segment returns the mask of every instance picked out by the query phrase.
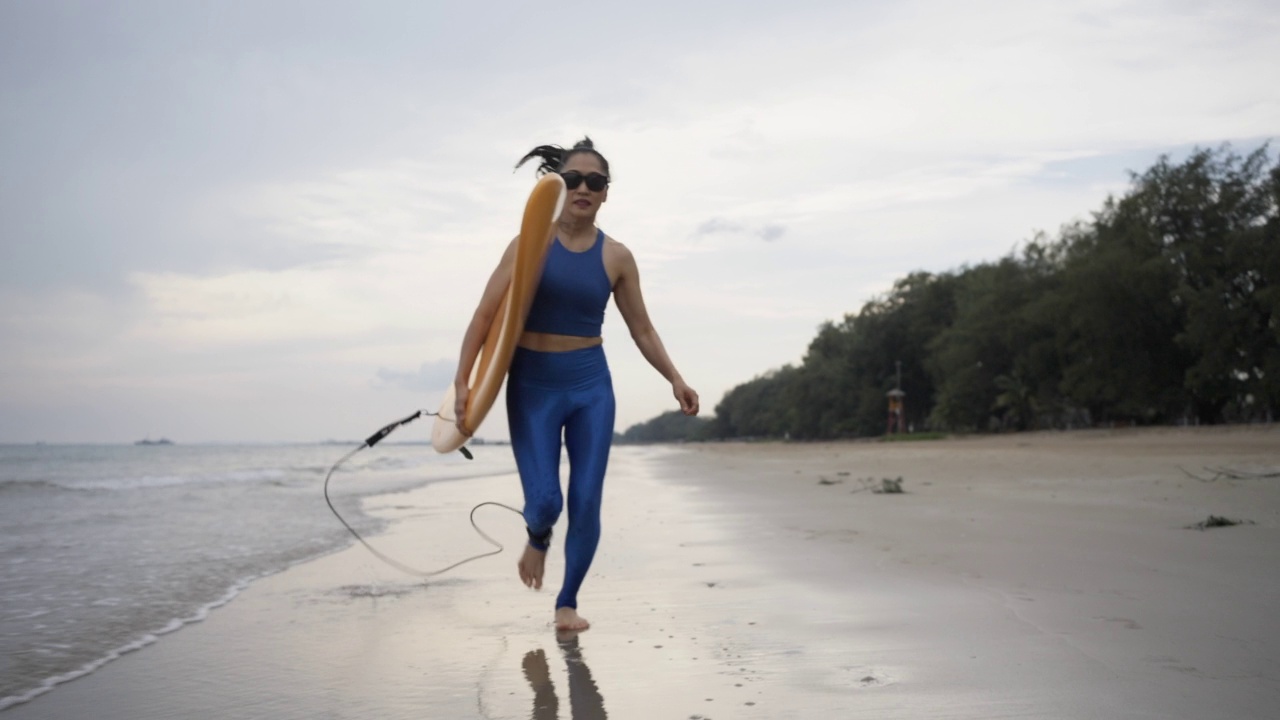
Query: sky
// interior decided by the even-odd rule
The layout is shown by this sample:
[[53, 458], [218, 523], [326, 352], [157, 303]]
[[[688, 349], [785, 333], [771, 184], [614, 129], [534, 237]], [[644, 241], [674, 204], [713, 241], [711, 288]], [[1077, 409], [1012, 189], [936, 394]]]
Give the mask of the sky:
[[[699, 393], [707, 416], [728, 389], [802, 357], [821, 324], [851, 314], [911, 271], [943, 272], [1003, 257], [1039, 233], [1083, 219], [1163, 154], [1182, 159], [1195, 147], [1255, 148], [1280, 136], [1280, 7], [1271, 0], [1081, 0], [1049, 2], [654, 0], [645, 3], [573, 2], [142, 2], [11, 0], [0, 4], [0, 442], [124, 442], [164, 436], [179, 442], [285, 442], [359, 438], [417, 409], [436, 410], [453, 376], [461, 338], [488, 276], [515, 231], [535, 174], [513, 164], [535, 144], [569, 145], [588, 134], [610, 161], [613, 183], [598, 224], [635, 253], [649, 313], [681, 373]], [[667, 383], [644, 361], [612, 305], [603, 332], [618, 401], [617, 431], [677, 407]], [[506, 438], [501, 399], [478, 434]], [[430, 427], [420, 422], [395, 439], [424, 440]]]

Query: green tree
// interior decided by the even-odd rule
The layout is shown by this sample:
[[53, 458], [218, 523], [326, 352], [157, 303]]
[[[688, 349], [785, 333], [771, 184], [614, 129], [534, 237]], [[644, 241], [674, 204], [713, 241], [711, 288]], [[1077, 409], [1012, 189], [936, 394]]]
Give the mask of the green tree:
[[[1205, 423], [1247, 418], [1259, 405], [1271, 408], [1276, 400], [1267, 370], [1277, 351], [1274, 304], [1270, 299], [1276, 283], [1277, 244], [1266, 240], [1274, 234], [1277, 210], [1274, 168], [1267, 172], [1268, 155], [1266, 146], [1243, 158], [1226, 148], [1196, 151], [1181, 165], [1164, 157], [1142, 175], [1133, 176], [1133, 189], [1118, 201], [1109, 199], [1095, 221], [1092, 242], [1076, 243], [1073, 269], [1096, 286], [1077, 297], [1076, 310], [1094, 305], [1112, 327], [1102, 330], [1103, 317], [1092, 319], [1092, 331], [1082, 331], [1078, 344], [1096, 346], [1100, 339], [1108, 352], [1111, 368], [1091, 369], [1107, 385], [1102, 412], [1152, 421], [1171, 420], [1189, 412]], [[1078, 374], [1072, 378], [1077, 391], [1088, 385]], [[1089, 355], [1077, 352], [1078, 363]]]
[[770, 371], [725, 393], [705, 431], [712, 436], [823, 438], [881, 434], [886, 422], [886, 395], [901, 371], [908, 423], [950, 430], [1020, 429], [1109, 422], [1161, 423], [1193, 417], [1201, 422], [1271, 419], [1280, 404], [1280, 166], [1264, 147], [1242, 158], [1228, 147], [1195, 151], [1181, 164], [1164, 157], [1141, 175], [1132, 174], [1130, 187], [1121, 197], [1108, 197], [1091, 221], [1066, 225], [1056, 239], [1041, 234], [1002, 260], [940, 274], [911, 273], [840, 321], [822, 324], [799, 366]]
[[789, 425], [789, 398], [790, 386], [797, 373], [796, 367], [788, 365], [780, 369], [769, 372], [730, 390], [715, 407], [716, 418], [709, 432], [713, 437], [780, 437], [787, 433]]
[[[1033, 244], [1022, 259], [1012, 255], [994, 263], [976, 266], [960, 274], [954, 323], [937, 334], [930, 343], [930, 367], [939, 391], [932, 415], [932, 424], [940, 429], [983, 430], [993, 426], [1023, 428], [1036, 424], [1031, 399], [1053, 391], [1040, 387], [1055, 367], [1051, 327], [1031, 304], [1051, 287], [1054, 267], [1042, 245]], [[1009, 393], [1016, 384], [1021, 401], [1011, 403]]]
[[626, 430], [617, 441], [624, 443], [650, 443], [679, 442], [706, 439], [711, 421], [700, 417], [684, 415], [681, 411], [675, 410], [666, 412], [647, 421], [633, 425]]

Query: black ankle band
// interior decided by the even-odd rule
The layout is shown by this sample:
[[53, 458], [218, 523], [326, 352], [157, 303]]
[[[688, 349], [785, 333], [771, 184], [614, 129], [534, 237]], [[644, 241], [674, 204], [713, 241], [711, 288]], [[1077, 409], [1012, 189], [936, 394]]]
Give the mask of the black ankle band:
[[533, 530], [527, 527], [526, 529], [529, 537], [529, 545], [535, 549], [541, 551], [546, 551], [549, 547], [552, 535], [552, 529], [548, 529], [544, 532], [540, 534], [535, 534]]

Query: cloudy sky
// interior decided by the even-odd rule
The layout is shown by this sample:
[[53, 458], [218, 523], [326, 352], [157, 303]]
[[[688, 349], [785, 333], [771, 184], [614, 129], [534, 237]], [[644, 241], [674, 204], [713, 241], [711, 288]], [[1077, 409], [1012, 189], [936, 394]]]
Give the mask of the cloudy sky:
[[[0, 442], [123, 442], [164, 435], [182, 442], [283, 441], [362, 437], [398, 415], [438, 406], [481, 287], [517, 225], [534, 173], [511, 166], [536, 143], [570, 144], [588, 133], [611, 161], [615, 181], [599, 224], [637, 254], [649, 310], [672, 355], [710, 412], [726, 390], [772, 368], [799, 361], [821, 322], [842, 317], [913, 270], [942, 271], [1003, 256], [1034, 234], [1085, 217], [1159, 156], [1229, 142], [1242, 152], [1280, 135], [1280, 11], [1272, 0], [1011, 2], [755, 0], [596, 2], [76, 2], [9, 0], [0, 4]], [[604, 329], [619, 402], [618, 430], [676, 406], [664, 381], [645, 364], [613, 307]], [[499, 407], [480, 434], [505, 438], [505, 417]]]

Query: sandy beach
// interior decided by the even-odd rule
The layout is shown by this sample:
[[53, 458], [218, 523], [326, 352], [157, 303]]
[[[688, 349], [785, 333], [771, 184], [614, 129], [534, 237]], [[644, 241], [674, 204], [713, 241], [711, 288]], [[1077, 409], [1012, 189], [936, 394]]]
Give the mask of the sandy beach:
[[[616, 449], [605, 490], [604, 538], [579, 602], [595, 627], [574, 637], [558, 637], [549, 623], [563, 565], [558, 546], [549, 559], [548, 586], [537, 593], [519, 586], [514, 567], [524, 535], [519, 519], [501, 509], [483, 508], [476, 519], [508, 549], [427, 582], [399, 573], [356, 545], [258, 581], [209, 617], [1, 715], [6, 718], [624, 718], [1271, 718], [1280, 702], [1280, 477], [1260, 477], [1280, 472], [1280, 427], [1038, 433], [902, 443], [718, 444]], [[372, 540], [382, 551], [426, 570], [487, 550], [468, 523], [468, 509], [485, 499], [520, 505], [517, 478], [509, 475], [439, 484], [367, 500], [367, 511], [396, 521]], [[1250, 522], [1203, 531], [1188, 527], [1212, 515]], [[902, 494], [880, 493], [884, 478], [901, 479]]]

